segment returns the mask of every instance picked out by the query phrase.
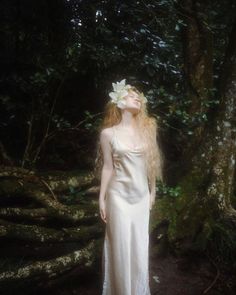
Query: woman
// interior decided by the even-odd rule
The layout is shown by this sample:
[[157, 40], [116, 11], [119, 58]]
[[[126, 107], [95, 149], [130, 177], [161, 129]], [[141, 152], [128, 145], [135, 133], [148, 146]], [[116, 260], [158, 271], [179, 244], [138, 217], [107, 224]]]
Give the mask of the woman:
[[148, 261], [149, 249], [149, 220], [150, 210], [154, 204], [156, 192], [156, 178], [162, 180], [162, 158], [160, 149], [156, 140], [157, 132], [156, 119], [147, 115], [146, 102], [145, 96], [134, 87], [125, 83], [125, 79], [120, 82], [113, 83], [113, 92], [108, 93], [112, 100], [107, 104], [99, 138], [100, 147], [96, 161], [96, 165], [101, 168], [101, 182], [99, 198], [99, 206], [101, 218], [106, 224], [102, 263], [103, 273], [103, 290], [102, 295], [150, 295], [149, 280], [149, 265]]

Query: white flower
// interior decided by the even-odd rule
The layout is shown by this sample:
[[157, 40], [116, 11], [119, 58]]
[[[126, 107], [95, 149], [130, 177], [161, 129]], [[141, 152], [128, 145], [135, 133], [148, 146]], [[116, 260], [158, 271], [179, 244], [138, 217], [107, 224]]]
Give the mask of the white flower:
[[[112, 83], [113, 89], [113, 91], [109, 93], [109, 95], [111, 98], [111, 102], [112, 102], [118, 105], [116, 106], [122, 109], [125, 108], [126, 104], [126, 100], [124, 98], [127, 94], [128, 96], [128, 91], [131, 87], [131, 85], [127, 84], [126, 86], [126, 79], [124, 79], [119, 82], [115, 83]], [[147, 100], [145, 96], [141, 93], [140, 97], [143, 101], [145, 104], [147, 101]]]
[[131, 86], [128, 84], [126, 85], [125, 83], [126, 79], [124, 79], [119, 82], [115, 83], [112, 83], [113, 88], [113, 92], [110, 92], [109, 95], [111, 97], [111, 101], [114, 103], [116, 103], [119, 108], [124, 108], [126, 104], [124, 97], [127, 95], [128, 95], [128, 90]]
[[125, 79], [121, 80], [122, 81], [116, 83], [112, 83], [113, 89], [114, 91], [118, 92], [123, 90], [124, 89], [129, 89], [131, 87], [128, 83], [126, 86], [125, 82], [126, 84], [126, 79]]

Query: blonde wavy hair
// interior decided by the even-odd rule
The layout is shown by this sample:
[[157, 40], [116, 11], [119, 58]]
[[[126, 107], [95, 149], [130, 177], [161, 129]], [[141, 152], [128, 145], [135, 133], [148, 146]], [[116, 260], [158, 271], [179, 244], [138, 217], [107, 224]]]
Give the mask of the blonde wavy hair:
[[[148, 115], [146, 104], [141, 100], [141, 107], [139, 112], [134, 115], [136, 120], [137, 125], [140, 137], [141, 137], [142, 141], [146, 143], [145, 162], [147, 170], [148, 180], [150, 186], [152, 180], [156, 182], [157, 179], [163, 181], [163, 162], [164, 157], [160, 147], [159, 128], [155, 117]], [[119, 108], [113, 103], [109, 101], [106, 105], [102, 122], [99, 128], [99, 135], [102, 130], [106, 128], [111, 127], [120, 123], [122, 116], [121, 109]], [[96, 156], [94, 168], [94, 174], [95, 178], [99, 181], [101, 180], [101, 172], [103, 164], [103, 157], [100, 142], [100, 137], [98, 136], [96, 147]], [[140, 96], [144, 96], [134, 85], [128, 90], [136, 92]]]

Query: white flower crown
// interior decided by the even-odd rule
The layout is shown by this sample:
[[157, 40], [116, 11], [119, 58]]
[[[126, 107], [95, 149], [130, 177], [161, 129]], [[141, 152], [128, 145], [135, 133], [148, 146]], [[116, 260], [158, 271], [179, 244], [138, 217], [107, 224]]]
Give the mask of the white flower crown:
[[[119, 82], [113, 83], [112, 82], [113, 90], [113, 91], [109, 93], [109, 95], [111, 98], [111, 102], [117, 104], [117, 107], [122, 108], [124, 108], [126, 104], [126, 102], [124, 98], [128, 93], [128, 91], [131, 87], [132, 86], [128, 84], [124, 84], [126, 83], [126, 79], [124, 79]], [[145, 104], [147, 101], [146, 97], [141, 93], [140, 97]]]

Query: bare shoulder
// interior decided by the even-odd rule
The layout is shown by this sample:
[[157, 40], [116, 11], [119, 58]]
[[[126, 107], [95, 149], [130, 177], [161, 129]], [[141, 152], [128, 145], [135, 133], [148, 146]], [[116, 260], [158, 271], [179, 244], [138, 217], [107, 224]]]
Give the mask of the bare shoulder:
[[105, 139], [110, 140], [112, 136], [112, 127], [107, 127], [109, 128], [105, 128], [101, 130], [100, 135], [100, 139], [103, 140]]

